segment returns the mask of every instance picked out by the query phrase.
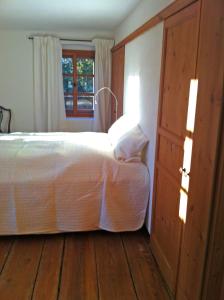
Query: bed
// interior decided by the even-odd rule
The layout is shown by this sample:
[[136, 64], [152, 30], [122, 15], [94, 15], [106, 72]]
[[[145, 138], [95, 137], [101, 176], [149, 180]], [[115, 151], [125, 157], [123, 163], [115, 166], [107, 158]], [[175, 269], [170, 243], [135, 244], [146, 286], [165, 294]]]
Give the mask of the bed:
[[77, 231], [85, 231], [102, 229], [114, 232], [137, 230], [143, 225], [149, 196], [149, 176], [147, 168], [144, 164], [138, 161], [128, 162], [116, 159], [114, 155], [114, 148], [106, 133], [84, 132], [86, 133], [26, 133], [0, 134], [0, 235], [23, 234], [51, 233]]

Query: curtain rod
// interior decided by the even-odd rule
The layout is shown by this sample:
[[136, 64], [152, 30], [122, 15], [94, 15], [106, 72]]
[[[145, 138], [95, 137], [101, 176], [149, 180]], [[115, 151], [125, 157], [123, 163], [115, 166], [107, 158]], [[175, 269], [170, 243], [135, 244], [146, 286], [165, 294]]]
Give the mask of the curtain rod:
[[[67, 41], [82, 42], [92, 42], [92, 40], [82, 39], [77, 40], [79, 39], [73, 39], [59, 38], [61, 41]], [[33, 40], [34, 37], [33, 36], [29, 36], [28, 39]]]

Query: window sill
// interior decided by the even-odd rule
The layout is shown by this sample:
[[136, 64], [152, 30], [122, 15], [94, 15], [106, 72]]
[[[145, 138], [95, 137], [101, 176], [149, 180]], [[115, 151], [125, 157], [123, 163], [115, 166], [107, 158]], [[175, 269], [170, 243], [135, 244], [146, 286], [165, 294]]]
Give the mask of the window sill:
[[68, 121], [72, 121], [79, 120], [77, 121], [83, 120], [81, 121], [90, 120], [94, 120], [94, 117], [66, 117], [66, 119], [64, 120]]

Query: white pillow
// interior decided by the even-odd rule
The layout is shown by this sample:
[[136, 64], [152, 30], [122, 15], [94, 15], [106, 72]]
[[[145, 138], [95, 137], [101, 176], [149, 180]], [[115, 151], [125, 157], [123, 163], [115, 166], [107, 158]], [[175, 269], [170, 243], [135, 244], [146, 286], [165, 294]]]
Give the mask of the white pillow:
[[115, 148], [114, 152], [116, 159], [126, 161], [124, 162], [137, 161], [141, 161], [141, 153], [148, 140], [147, 138], [142, 131], [139, 125], [137, 125], [122, 136], [120, 138]]
[[124, 115], [119, 118], [119, 119], [115, 121], [109, 129], [108, 131], [108, 135], [111, 143], [114, 147], [116, 146], [120, 138], [136, 125], [136, 123], [134, 124], [131, 122], [129, 118], [125, 115]]

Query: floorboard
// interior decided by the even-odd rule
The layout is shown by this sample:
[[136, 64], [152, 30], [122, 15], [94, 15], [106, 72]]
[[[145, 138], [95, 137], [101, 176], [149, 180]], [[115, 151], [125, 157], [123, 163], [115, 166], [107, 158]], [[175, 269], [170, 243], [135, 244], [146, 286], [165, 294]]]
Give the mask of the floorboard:
[[98, 299], [98, 294], [97, 279], [95, 257], [94, 245], [92, 235], [91, 233], [76, 233], [74, 234], [66, 235], [65, 241], [64, 258], [62, 272], [61, 277], [61, 281], [59, 299], [62, 300], [78, 299], [82, 300], [93, 300]]
[[130, 274], [128, 265], [126, 259], [121, 239], [119, 234], [102, 232], [97, 234], [96, 235], [95, 240], [96, 258], [98, 279], [99, 289], [99, 293], [100, 299], [116, 300], [129, 299], [127, 300], [137, 299], [136, 296], [133, 283]]
[[80, 233], [72, 233], [49, 235], [0, 237], [0, 300], [121, 300], [168, 300], [169, 298], [163, 281], [161, 277], [149, 247], [149, 235], [143, 230], [127, 233], [111, 233], [103, 231]]
[[144, 234], [140, 235], [135, 232], [133, 233], [127, 233], [121, 234], [124, 245], [125, 250], [133, 279], [138, 299], [147, 300], [168, 300], [169, 298], [168, 296], [160, 275], [158, 272], [157, 266], [152, 255], [148, 245], [147, 238]]
[[43, 245], [43, 239], [38, 237], [30, 238], [19, 239], [15, 241], [0, 277], [0, 293], [1, 299], [8, 300], [14, 300], [12, 299], [21, 300], [30, 299], [31, 297], [38, 267]]
[[0, 240], [0, 275], [3, 269], [9, 254], [11, 248], [13, 243], [13, 240], [7, 237], [5, 237]]
[[43, 249], [40, 263], [35, 283], [35, 286], [32, 299], [37, 300], [45, 299], [50, 300], [57, 300], [58, 290], [59, 278], [62, 260], [62, 256], [64, 243], [64, 239], [61, 235], [59, 236], [51, 236], [46, 238]]

